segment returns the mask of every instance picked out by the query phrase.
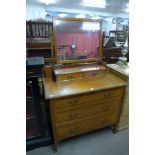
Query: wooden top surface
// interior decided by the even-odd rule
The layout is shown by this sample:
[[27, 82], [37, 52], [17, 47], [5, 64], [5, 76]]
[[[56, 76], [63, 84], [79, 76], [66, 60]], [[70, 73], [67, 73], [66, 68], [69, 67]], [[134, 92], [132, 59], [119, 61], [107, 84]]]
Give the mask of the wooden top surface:
[[113, 74], [109, 73], [108, 73], [103, 77], [99, 77], [87, 79], [81, 79], [69, 81], [61, 82], [56, 82], [54, 81], [50, 78], [44, 78], [44, 85], [45, 99], [53, 99], [70, 96], [74, 95], [87, 93], [89, 92], [93, 92], [106, 89], [114, 88], [124, 86], [127, 84], [126, 82]]
[[92, 71], [97, 70], [105, 70], [106, 68], [102, 66], [98, 65], [93, 65], [89, 66], [82, 66], [69, 68], [57, 69], [54, 70], [55, 74], [57, 75], [62, 74], [66, 74], [80, 72]]

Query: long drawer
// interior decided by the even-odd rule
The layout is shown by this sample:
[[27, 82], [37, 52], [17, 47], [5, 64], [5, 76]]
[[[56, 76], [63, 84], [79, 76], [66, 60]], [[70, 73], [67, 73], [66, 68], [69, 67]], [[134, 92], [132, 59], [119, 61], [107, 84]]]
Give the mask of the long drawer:
[[107, 101], [103, 101], [101, 100], [96, 102], [95, 105], [85, 106], [82, 107], [69, 110], [60, 112], [56, 112], [56, 123], [59, 123], [67, 121], [79, 119], [85, 117], [92, 115], [98, 114], [101, 113], [107, 114], [109, 112], [115, 112], [117, 113], [119, 106], [120, 99], [116, 98], [115, 100]]
[[105, 126], [114, 124], [116, 122], [116, 118], [115, 113], [110, 113], [108, 114], [102, 114], [90, 119], [85, 120], [70, 124], [61, 126], [57, 126], [57, 133], [59, 141], [61, 139], [62, 139], [83, 133], [90, 131], [92, 131], [96, 129], [101, 128]]
[[65, 109], [65, 108], [67, 109], [75, 107], [78, 107], [80, 104], [99, 100], [109, 100], [113, 98], [113, 97], [120, 96], [121, 94], [122, 89], [118, 88], [117, 89], [113, 89], [109, 90], [101, 91], [89, 94], [79, 95], [72, 97], [57, 99], [55, 102], [55, 106], [56, 110], [61, 109]]

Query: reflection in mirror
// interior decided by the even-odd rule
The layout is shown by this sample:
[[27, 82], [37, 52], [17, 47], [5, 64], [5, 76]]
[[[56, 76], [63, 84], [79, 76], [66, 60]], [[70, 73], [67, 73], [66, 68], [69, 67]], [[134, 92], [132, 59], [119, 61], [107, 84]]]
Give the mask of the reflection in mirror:
[[55, 26], [56, 38], [58, 61], [71, 60], [90, 59], [99, 58], [99, 52], [100, 32], [100, 22], [85, 21], [81, 21], [61, 20], [56, 19], [55, 22]]

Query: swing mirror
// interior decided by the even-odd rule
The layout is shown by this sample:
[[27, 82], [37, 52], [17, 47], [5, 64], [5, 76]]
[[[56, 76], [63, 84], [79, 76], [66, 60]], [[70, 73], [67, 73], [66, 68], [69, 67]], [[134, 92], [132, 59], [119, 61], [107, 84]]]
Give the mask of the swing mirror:
[[67, 18], [58, 18], [58, 17], [53, 19], [54, 40], [55, 54], [57, 63], [65, 63], [84, 62], [88, 62], [99, 61], [101, 57], [102, 49], [102, 40], [101, 21], [99, 20], [87, 19]]

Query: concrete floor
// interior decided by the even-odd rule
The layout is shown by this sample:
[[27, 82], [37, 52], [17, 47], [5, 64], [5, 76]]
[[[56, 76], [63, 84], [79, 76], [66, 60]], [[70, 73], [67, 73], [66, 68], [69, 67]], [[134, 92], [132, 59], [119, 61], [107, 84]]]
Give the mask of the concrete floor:
[[89, 133], [62, 141], [59, 143], [58, 148], [58, 152], [54, 152], [53, 150], [53, 146], [49, 146], [36, 149], [32, 150], [27, 152], [27, 155], [129, 155], [129, 129], [127, 129], [120, 131], [116, 134], [113, 134], [113, 133], [110, 129], [106, 128], [107, 129], [103, 129], [93, 132]]

